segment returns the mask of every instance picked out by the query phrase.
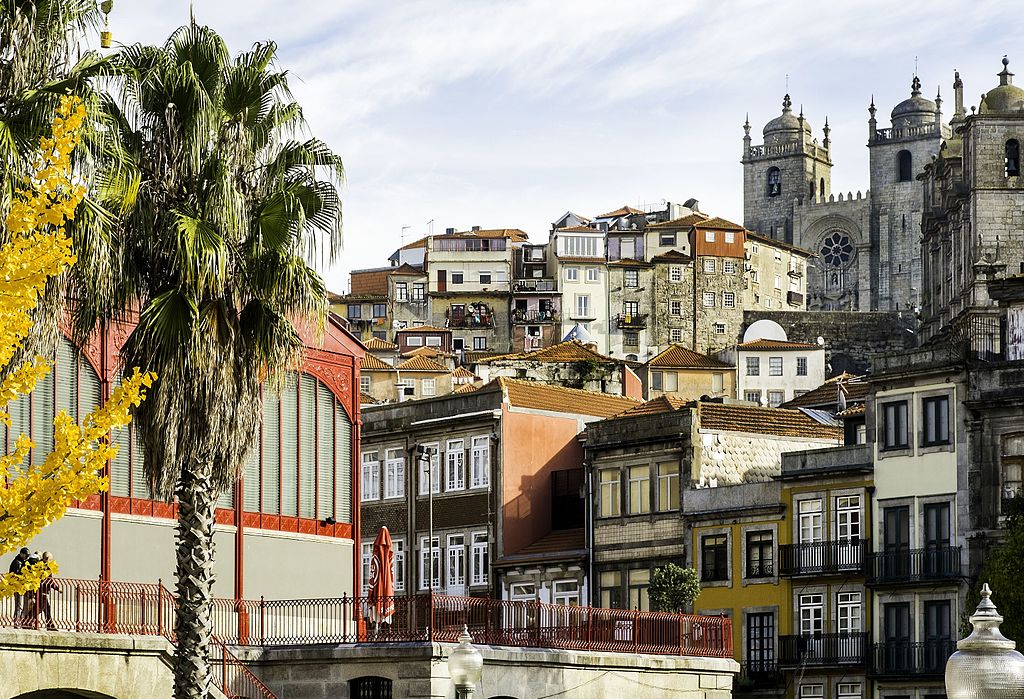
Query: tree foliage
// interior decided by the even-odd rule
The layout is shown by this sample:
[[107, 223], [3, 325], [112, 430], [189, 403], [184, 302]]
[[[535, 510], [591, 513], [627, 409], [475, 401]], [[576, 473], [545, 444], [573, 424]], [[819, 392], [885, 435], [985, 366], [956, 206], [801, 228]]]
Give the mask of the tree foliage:
[[[14, 196], [6, 222], [7, 242], [0, 247], [0, 367], [8, 368], [33, 325], [32, 314], [47, 283], [76, 261], [65, 228], [83, 198], [86, 189], [72, 179], [71, 153], [78, 144], [85, 110], [78, 98], [64, 97], [52, 123], [52, 135], [42, 137], [33, 175]], [[10, 452], [0, 458], [0, 472], [8, 476], [0, 482], [0, 554], [20, 548], [51, 523], [62, 517], [70, 504], [107, 488], [102, 472], [105, 463], [115, 455], [117, 447], [109, 442], [110, 430], [129, 424], [131, 407], [139, 405], [155, 376], [137, 370], [115, 391], [105, 405], [86, 416], [80, 426], [62, 410], [54, 421], [54, 448], [41, 463], [25, 463], [35, 444], [25, 434], [17, 437]], [[0, 418], [10, 429], [11, 419], [6, 407], [13, 399], [29, 394], [50, 368], [41, 356], [12, 368], [0, 382]], [[36, 589], [43, 578], [58, 572], [55, 564], [40, 563], [0, 579], [0, 596]]]
[[1011, 500], [1011, 507], [1003, 527], [1004, 537], [1001, 543], [995, 545], [986, 556], [976, 583], [972, 587], [965, 605], [962, 631], [968, 631], [970, 626], [966, 619], [974, 612], [980, 599], [980, 587], [987, 582], [992, 590], [992, 598], [1004, 620], [1001, 626], [1002, 635], [1018, 642], [1019, 647], [1024, 641], [1024, 586], [1020, 585], [1024, 577], [1024, 509]]
[[649, 596], [652, 608], [656, 611], [679, 612], [687, 610], [697, 598], [701, 590], [697, 572], [692, 568], [680, 566], [673, 563], [669, 563], [664, 566], [655, 569], [649, 586]]

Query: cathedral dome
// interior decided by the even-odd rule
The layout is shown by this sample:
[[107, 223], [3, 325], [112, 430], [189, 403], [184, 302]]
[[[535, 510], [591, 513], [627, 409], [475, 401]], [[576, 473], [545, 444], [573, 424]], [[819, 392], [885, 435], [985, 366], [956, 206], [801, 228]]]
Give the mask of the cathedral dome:
[[803, 131], [809, 134], [811, 130], [810, 126], [806, 120], [801, 117], [794, 116], [791, 109], [791, 101], [790, 96], [786, 94], [783, 101], [783, 107], [782, 114], [768, 122], [763, 130], [763, 135], [780, 137], [787, 136], [795, 137], [799, 135], [801, 130], [801, 121]]
[[912, 82], [911, 97], [897, 104], [891, 112], [891, 118], [894, 126], [900, 126], [907, 122], [911, 125], [921, 125], [935, 122], [937, 110], [937, 106], [935, 102], [921, 96], [921, 84], [919, 78], [915, 75]]
[[982, 114], [1005, 113], [1014, 113], [1024, 111], [1024, 89], [1012, 84], [1013, 73], [1009, 72], [1008, 67], [1009, 60], [1004, 55], [1003, 62], [1003, 71], [998, 74], [1000, 78], [1000, 85], [991, 90], [983, 96], [978, 112]]

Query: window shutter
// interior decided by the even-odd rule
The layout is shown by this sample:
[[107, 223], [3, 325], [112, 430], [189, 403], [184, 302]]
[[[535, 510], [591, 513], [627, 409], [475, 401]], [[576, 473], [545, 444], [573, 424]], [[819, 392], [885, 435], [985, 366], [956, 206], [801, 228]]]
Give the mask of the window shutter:
[[335, 517], [340, 522], [351, 523], [351, 505], [352, 499], [351, 484], [352, 462], [351, 441], [352, 425], [340, 402], [335, 402], [335, 430], [334, 434], [335, 442]]
[[40, 465], [53, 450], [53, 427], [55, 400], [54, 374], [52, 370], [37, 383], [32, 395], [32, 413], [31, 422], [32, 438], [36, 445], [32, 452], [32, 462]]
[[262, 512], [268, 514], [278, 514], [280, 510], [280, 403], [277, 395], [265, 387], [263, 398], [263, 416], [262, 447], [263, 451], [261, 484], [262, 490]]
[[[110, 466], [110, 494], [119, 497], [128, 497], [132, 495], [131, 481], [130, 426], [112, 430], [111, 437], [113, 443], [118, 447]], [[119, 387], [121, 382], [121, 377], [119, 373], [115, 378], [112, 389]]]
[[[243, 509], [248, 512], [260, 512], [260, 447], [258, 443], [253, 445], [246, 457], [243, 469]], [[257, 435], [260, 435], [260, 427], [257, 425]]]
[[235, 491], [234, 483], [232, 483], [222, 491], [218, 497], [216, 505], [217, 508], [228, 509], [233, 509], [234, 505], [234, 489]]
[[334, 506], [334, 459], [335, 425], [334, 396], [325, 385], [317, 383], [317, 517], [321, 519], [335, 515]]
[[300, 402], [299, 417], [300, 421], [299, 476], [299, 517], [310, 519], [315, 518], [316, 490], [316, 450], [317, 432], [316, 411], [318, 382], [310, 375], [302, 374], [300, 385]]
[[133, 498], [144, 499], [149, 499], [152, 495], [145, 473], [143, 447], [137, 426], [134, 422], [130, 424], [131, 444], [131, 492]]
[[87, 414], [99, 406], [101, 402], [101, 390], [99, 378], [91, 365], [79, 352], [78, 359], [79, 368], [78, 373], [79, 381], [78, 390], [79, 394], [78, 411], [79, 422]]
[[293, 373], [286, 378], [281, 400], [281, 515], [293, 517], [298, 516], [298, 395], [299, 382]]
[[57, 383], [57, 399], [56, 412], [64, 411], [77, 423], [80, 419], [78, 412], [78, 351], [71, 343], [62, 338], [58, 344], [55, 368]]

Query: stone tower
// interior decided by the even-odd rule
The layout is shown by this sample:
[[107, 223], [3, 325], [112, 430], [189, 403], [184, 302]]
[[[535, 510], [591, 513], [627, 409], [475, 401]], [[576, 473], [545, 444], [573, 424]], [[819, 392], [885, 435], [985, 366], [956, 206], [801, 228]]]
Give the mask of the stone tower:
[[826, 120], [823, 143], [819, 144], [811, 135], [811, 127], [804, 117], [802, 109], [798, 117], [793, 114], [790, 95], [786, 94], [782, 103], [782, 114], [769, 122], [763, 129], [764, 145], [751, 145], [749, 117], [744, 125], [743, 153], [744, 189], [744, 226], [768, 236], [790, 243], [794, 242], [793, 213], [793, 200], [829, 197], [831, 189], [831, 166], [829, 128]]
[[933, 101], [922, 96], [920, 79], [915, 75], [912, 81], [910, 97], [896, 105], [891, 112], [891, 128], [877, 128], [874, 100], [869, 108], [868, 141], [870, 166], [871, 246], [871, 264], [877, 276], [871, 292], [871, 308], [879, 310], [904, 310], [919, 307], [922, 289], [920, 243], [921, 231], [921, 185], [916, 178], [938, 153], [943, 136], [949, 136], [949, 128], [942, 123], [940, 95]]

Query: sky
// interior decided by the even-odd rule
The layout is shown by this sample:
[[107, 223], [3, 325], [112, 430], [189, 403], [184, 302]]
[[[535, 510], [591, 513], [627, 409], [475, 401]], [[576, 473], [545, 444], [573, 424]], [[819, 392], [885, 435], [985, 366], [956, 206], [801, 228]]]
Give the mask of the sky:
[[[929, 99], [941, 88], [945, 119], [951, 117], [953, 71], [960, 70], [968, 109], [995, 84], [1004, 54], [1024, 74], [1024, 49], [1013, 55], [1024, 29], [1024, 14], [997, 0], [811, 1], [785, 0], [426, 0], [288, 0], [212, 0], [190, 3], [197, 21], [217, 29], [235, 54], [257, 41], [274, 40], [311, 131], [344, 159], [347, 175], [343, 190], [345, 247], [340, 259], [323, 270], [330, 290], [346, 292], [349, 270], [388, 265], [387, 258], [401, 243], [450, 228], [521, 228], [534, 240], [546, 241], [551, 223], [568, 210], [592, 217], [618, 208], [699, 199], [701, 210], [742, 223], [742, 125], [748, 113], [755, 145], [766, 122], [779, 114], [787, 88], [820, 140], [826, 115], [833, 133], [833, 193], [867, 189], [867, 109], [873, 95], [881, 128], [889, 126], [889, 111], [908, 95], [915, 67]], [[117, 0], [109, 20], [115, 43], [160, 43], [190, 16], [186, 0]]]

